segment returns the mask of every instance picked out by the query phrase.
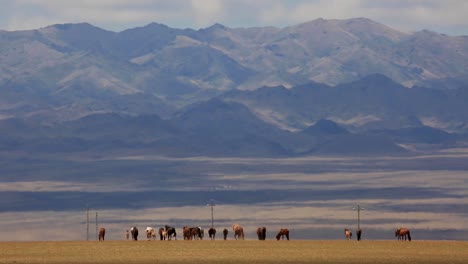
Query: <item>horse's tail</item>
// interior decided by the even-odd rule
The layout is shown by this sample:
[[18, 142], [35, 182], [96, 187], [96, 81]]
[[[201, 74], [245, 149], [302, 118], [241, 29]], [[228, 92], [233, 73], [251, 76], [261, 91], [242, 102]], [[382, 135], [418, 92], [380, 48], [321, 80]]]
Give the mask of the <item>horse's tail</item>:
[[408, 240], [411, 241], [411, 237], [409, 229], [408, 231], [408, 235], [407, 233], [408, 237]]

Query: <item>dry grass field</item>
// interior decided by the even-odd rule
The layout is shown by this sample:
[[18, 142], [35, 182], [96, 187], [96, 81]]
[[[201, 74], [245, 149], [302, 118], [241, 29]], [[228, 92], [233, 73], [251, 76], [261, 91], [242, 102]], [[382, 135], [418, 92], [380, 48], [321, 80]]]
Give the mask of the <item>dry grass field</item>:
[[126, 241], [86, 242], [0, 242], [0, 263], [427, 263], [468, 263], [468, 242], [458, 241], [415, 241], [409, 242], [387, 241], [316, 241], [271, 241], [255, 241], [251, 240], [241, 241], [228, 240], [206, 241], [177, 241], [140, 241], [136, 242]]

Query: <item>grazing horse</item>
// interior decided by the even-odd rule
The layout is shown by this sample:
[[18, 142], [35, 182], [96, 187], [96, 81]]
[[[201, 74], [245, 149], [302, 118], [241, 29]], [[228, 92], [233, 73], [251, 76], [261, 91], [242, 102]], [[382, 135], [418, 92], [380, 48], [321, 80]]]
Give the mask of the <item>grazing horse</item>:
[[395, 235], [398, 239], [399, 240], [406, 241], [408, 238], [408, 241], [412, 241], [411, 240], [410, 230], [406, 228], [400, 228], [396, 230]]
[[266, 227], [259, 227], [257, 230], [257, 235], [259, 240], [265, 240], [266, 238]]
[[344, 233], [346, 237], [347, 240], [350, 240], [352, 237], [352, 232], [348, 229], [344, 229]]
[[360, 241], [361, 240], [362, 230], [360, 229], [358, 229], [356, 233], [357, 237], [357, 240]]
[[194, 239], [195, 240], [202, 239], [202, 229], [199, 227], [191, 227], [190, 230], [191, 239], [190, 240]]
[[145, 231], [146, 233], [147, 239], [148, 241], [152, 239], [155, 240], [156, 236], [156, 235], [155, 231], [153, 227], [147, 227]]
[[101, 227], [99, 230], [99, 241], [102, 241], [100, 240], [104, 241], [105, 233], [106, 232], [105, 228]]
[[211, 240], [215, 240], [216, 230], [215, 228], [210, 228], [208, 231], [209, 236]]
[[173, 227], [171, 227], [167, 225], [165, 227], [165, 231], [167, 232], [167, 236], [166, 234], [168, 240], [171, 240], [173, 236], [175, 240], [177, 240], [176, 235], [176, 229]]
[[159, 228], [158, 233], [158, 234], [160, 237], [161, 242], [163, 239], [164, 241], [166, 237], [166, 233], [164, 228]]
[[126, 230], [125, 235], [126, 240], [130, 240], [129, 239], [130, 234], [129, 236], [129, 230]]
[[132, 227], [130, 230], [131, 235], [132, 239], [132, 240], [137, 241], [138, 239], [138, 235], [139, 231], [138, 231], [137, 227]]
[[192, 238], [191, 232], [191, 228], [187, 226], [184, 226], [183, 229], [183, 234], [184, 240], [191, 240]]
[[223, 236], [224, 240], [227, 240], [228, 233], [228, 229], [225, 228], [223, 231]]
[[232, 228], [233, 228], [234, 233], [234, 237], [237, 241], [237, 239], [241, 239], [244, 240], [244, 232], [242, 227], [238, 224], [234, 224]]
[[289, 239], [289, 230], [286, 228], [281, 228], [279, 232], [276, 236], [276, 238], [277, 240], [284, 239], [285, 236], [288, 241]]
[[200, 230], [200, 237], [199, 237], [202, 241], [204, 237], [205, 232], [204, 234], [204, 229], [200, 227], [198, 227]]

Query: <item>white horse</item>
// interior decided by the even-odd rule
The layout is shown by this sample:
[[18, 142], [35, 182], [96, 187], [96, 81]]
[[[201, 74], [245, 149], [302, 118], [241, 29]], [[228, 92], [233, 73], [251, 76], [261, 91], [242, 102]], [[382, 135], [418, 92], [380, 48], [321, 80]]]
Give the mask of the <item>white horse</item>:
[[156, 238], [156, 233], [153, 227], [147, 227], [145, 231], [147, 236], [148, 241], [149, 240], [153, 239], [154, 241]]

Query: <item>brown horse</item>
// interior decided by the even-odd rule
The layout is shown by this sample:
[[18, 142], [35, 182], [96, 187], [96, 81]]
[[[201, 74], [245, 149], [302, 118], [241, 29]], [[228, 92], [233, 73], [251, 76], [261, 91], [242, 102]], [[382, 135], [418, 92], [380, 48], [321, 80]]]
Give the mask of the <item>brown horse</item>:
[[266, 227], [259, 227], [257, 230], [257, 235], [259, 240], [265, 240], [266, 238]]
[[210, 228], [208, 231], [209, 236], [211, 240], [215, 240], [216, 230], [215, 228]]
[[158, 234], [160, 238], [161, 241], [166, 239], [166, 233], [165, 229], [161, 227], [161, 228], [158, 229]]
[[242, 227], [238, 224], [234, 224], [232, 228], [233, 228], [234, 233], [234, 237], [237, 241], [237, 239], [241, 239], [244, 240], [244, 232]]
[[352, 238], [352, 232], [348, 229], [344, 229], [344, 233], [348, 241], [349, 240]]
[[406, 228], [400, 228], [395, 231], [395, 236], [396, 236], [398, 240], [406, 241], [408, 238], [408, 241], [412, 241], [411, 240], [410, 230]]
[[105, 228], [101, 227], [99, 230], [99, 241], [102, 241], [100, 240], [104, 241], [105, 236], [105, 232], [106, 232]]
[[202, 235], [202, 228], [198, 227], [192, 227], [191, 229], [190, 227], [191, 236], [190, 240], [194, 239], [195, 240], [202, 240], [203, 236]]
[[184, 226], [183, 229], [183, 234], [184, 240], [192, 240], [191, 229], [190, 227], [186, 226]]
[[223, 231], [223, 236], [224, 240], [227, 240], [228, 233], [228, 229], [225, 228]]
[[276, 238], [277, 240], [284, 239], [285, 236], [288, 241], [289, 239], [289, 230], [286, 228], [281, 228], [279, 232], [276, 236]]

